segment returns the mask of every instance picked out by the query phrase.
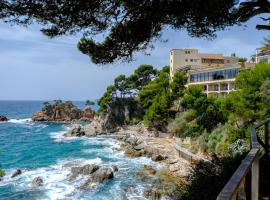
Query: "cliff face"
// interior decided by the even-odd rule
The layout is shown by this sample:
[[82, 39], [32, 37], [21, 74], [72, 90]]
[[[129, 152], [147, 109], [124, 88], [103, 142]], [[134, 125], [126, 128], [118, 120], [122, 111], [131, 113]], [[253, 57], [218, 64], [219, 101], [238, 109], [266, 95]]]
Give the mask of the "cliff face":
[[87, 108], [83, 110], [78, 109], [75, 105], [68, 101], [66, 102], [57, 102], [52, 104], [48, 103], [44, 103], [44, 106], [41, 111], [37, 112], [33, 114], [32, 119], [34, 121], [67, 121], [78, 120], [91, 121], [94, 117], [94, 111], [93, 111], [89, 108]]
[[106, 132], [108, 133], [117, 131], [118, 128], [124, 125], [138, 124], [137, 123], [141, 116], [142, 110], [134, 99], [130, 98], [130, 99], [121, 100], [113, 102], [107, 105], [107, 107], [105, 111], [101, 113], [98, 117], [95, 117], [95, 119], [92, 123], [92, 125], [95, 129], [96, 132]]

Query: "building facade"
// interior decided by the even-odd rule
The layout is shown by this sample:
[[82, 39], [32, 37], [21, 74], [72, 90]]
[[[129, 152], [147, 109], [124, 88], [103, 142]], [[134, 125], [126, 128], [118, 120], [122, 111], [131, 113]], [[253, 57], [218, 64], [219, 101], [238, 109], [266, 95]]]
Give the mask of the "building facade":
[[270, 50], [268, 46], [268, 48], [266, 47], [260, 47], [262, 48], [257, 48], [256, 50], [256, 54], [252, 56], [252, 58], [253, 62], [258, 63], [263, 62], [270, 63]]
[[228, 95], [229, 92], [235, 90], [235, 79], [240, 69], [240, 65], [238, 63], [238, 58], [233, 56], [224, 56], [221, 54], [211, 54], [199, 53], [197, 49], [172, 49], [170, 52], [170, 75], [172, 78], [174, 73], [180, 70], [188, 69], [188, 81], [187, 86], [194, 85], [203, 85], [205, 92], [208, 96], [213, 96], [217, 97], [220, 96], [224, 97]]
[[240, 67], [222, 67], [218, 68], [214, 68], [199, 70], [190, 70], [188, 73], [188, 82], [187, 86], [194, 85], [202, 85], [204, 88], [205, 93], [209, 96], [220, 97], [225, 97], [229, 94], [228, 93], [236, 89], [235, 83], [235, 79], [237, 75], [240, 70]]

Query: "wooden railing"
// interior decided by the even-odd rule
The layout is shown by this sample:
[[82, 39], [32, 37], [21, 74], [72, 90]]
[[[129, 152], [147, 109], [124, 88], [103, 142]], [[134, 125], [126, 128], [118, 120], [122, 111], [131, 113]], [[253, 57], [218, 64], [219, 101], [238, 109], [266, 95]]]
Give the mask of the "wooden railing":
[[259, 196], [259, 162], [261, 158], [265, 153], [269, 153], [269, 125], [270, 120], [266, 120], [260, 124], [254, 126], [251, 130], [251, 148], [249, 152], [235, 172], [220, 193], [217, 198], [217, 200], [230, 200], [245, 199], [258, 200]]

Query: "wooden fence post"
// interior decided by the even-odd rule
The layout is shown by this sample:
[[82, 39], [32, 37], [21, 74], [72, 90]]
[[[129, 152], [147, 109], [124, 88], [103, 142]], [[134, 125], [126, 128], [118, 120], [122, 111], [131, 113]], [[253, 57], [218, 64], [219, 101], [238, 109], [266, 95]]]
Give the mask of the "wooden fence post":
[[259, 157], [256, 157], [253, 163], [252, 162], [251, 173], [251, 200], [258, 200], [259, 192]]

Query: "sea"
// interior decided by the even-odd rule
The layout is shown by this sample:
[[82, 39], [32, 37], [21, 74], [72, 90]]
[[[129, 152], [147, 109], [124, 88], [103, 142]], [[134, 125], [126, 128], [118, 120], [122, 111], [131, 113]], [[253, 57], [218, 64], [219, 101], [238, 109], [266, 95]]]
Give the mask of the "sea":
[[[34, 200], [38, 199], [59, 200], [67, 200], [71, 199], [78, 200], [120, 200], [125, 199], [140, 200], [144, 199], [143, 192], [145, 189], [150, 187], [149, 183], [142, 182], [137, 175], [141, 170], [144, 165], [151, 165], [159, 168], [158, 164], [145, 157], [133, 158], [129, 158], [125, 157], [123, 151], [119, 150], [120, 142], [106, 136], [91, 138], [66, 138], [62, 136], [72, 125], [68, 123], [34, 122], [30, 119], [33, 113], [40, 110], [43, 105], [43, 101], [0, 101], [0, 115], [6, 115], [10, 120], [6, 122], [0, 122], [0, 160], [1, 168], [5, 170], [6, 174], [0, 182], [0, 200]], [[104, 166], [116, 165], [120, 170], [114, 174], [114, 178], [102, 184], [96, 186], [88, 190], [81, 190], [79, 187], [85, 179], [82, 177], [72, 181], [68, 180], [71, 167], [94, 163]], [[44, 180], [43, 186], [34, 189], [31, 185], [33, 179], [39, 176]], [[22, 169], [22, 174], [13, 178], [10, 178], [16, 169]], [[73, 102], [80, 108], [84, 108], [84, 102]]]

